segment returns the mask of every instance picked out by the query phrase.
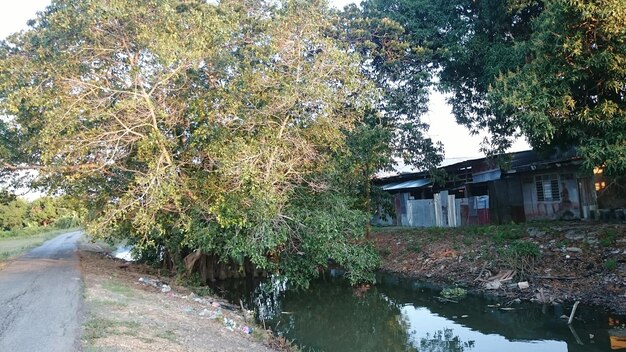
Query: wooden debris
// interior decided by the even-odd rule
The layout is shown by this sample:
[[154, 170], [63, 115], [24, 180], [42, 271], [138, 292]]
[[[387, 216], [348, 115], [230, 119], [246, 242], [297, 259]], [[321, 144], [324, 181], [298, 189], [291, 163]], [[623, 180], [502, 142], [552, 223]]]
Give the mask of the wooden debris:
[[487, 279], [485, 285], [484, 284], [485, 289], [498, 289], [502, 287], [502, 283], [507, 281], [511, 281], [515, 275], [516, 272], [513, 270], [505, 270], [498, 273], [498, 274]]

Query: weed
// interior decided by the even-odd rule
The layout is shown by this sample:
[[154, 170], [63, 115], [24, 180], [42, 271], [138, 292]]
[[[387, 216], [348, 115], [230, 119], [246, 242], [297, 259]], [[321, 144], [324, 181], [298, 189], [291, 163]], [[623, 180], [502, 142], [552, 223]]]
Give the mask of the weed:
[[557, 246], [560, 247], [569, 247], [571, 245], [572, 241], [566, 238], [557, 243]]
[[155, 337], [167, 340], [173, 342], [177, 342], [176, 338], [176, 334], [171, 330], [167, 330], [156, 334]]
[[469, 237], [465, 237], [462, 239], [462, 243], [466, 246], [470, 246], [473, 242], [472, 239], [468, 238]]
[[127, 303], [110, 300], [94, 300], [90, 302], [89, 303], [94, 306], [107, 307], [114, 307], [121, 308], [126, 307], [129, 305]]
[[209, 287], [203, 284], [203, 281], [198, 273], [193, 273], [187, 277], [181, 276], [178, 279], [180, 280], [180, 284], [185, 286], [191, 290], [191, 291], [200, 296], [211, 296], [215, 294], [213, 290]]
[[127, 335], [136, 336], [140, 324], [132, 321], [119, 321], [102, 318], [95, 318], [88, 321], [85, 325], [85, 329], [84, 338], [88, 340], [92, 340], [105, 337], [111, 335]]
[[614, 259], [609, 259], [604, 262], [604, 268], [609, 271], [615, 271], [617, 268], [617, 261]]
[[498, 226], [489, 226], [492, 230], [492, 239], [495, 243], [500, 244], [512, 241], [517, 240], [523, 237], [523, 231], [522, 227], [515, 225], [502, 225]]
[[614, 229], [607, 229], [607, 230], [603, 232], [600, 236], [600, 238], [599, 242], [601, 246], [606, 247], [612, 246], [614, 244], [618, 237], [618, 232]]
[[411, 251], [411, 252], [418, 253], [421, 251], [421, 247], [419, 243], [417, 242], [411, 242], [407, 247], [407, 249]]
[[456, 299], [465, 297], [467, 293], [468, 292], [464, 289], [459, 287], [454, 287], [456, 288], [446, 288], [441, 291], [440, 295], [445, 298], [451, 299], [456, 298]]
[[190, 290], [199, 296], [203, 297], [204, 296], [215, 296], [215, 292], [208, 286], [197, 286], [195, 287], [189, 287]]
[[535, 260], [539, 257], [540, 253], [539, 247], [534, 243], [521, 240], [516, 240], [503, 249], [499, 251], [504, 263], [512, 269], [517, 270], [522, 279], [526, 278], [527, 274], [534, 270]]

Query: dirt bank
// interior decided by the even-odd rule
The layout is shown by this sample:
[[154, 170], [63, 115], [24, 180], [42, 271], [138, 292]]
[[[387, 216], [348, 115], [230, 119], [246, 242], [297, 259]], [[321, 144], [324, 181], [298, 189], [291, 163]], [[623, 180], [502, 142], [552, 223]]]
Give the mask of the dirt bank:
[[372, 239], [383, 260], [383, 270], [404, 276], [428, 281], [445, 287], [458, 286], [473, 291], [510, 298], [551, 303], [578, 301], [602, 306], [617, 314], [626, 314], [626, 225], [571, 222], [518, 224], [516, 225], [470, 227], [451, 229], [374, 228]]
[[89, 251], [84, 248], [79, 252], [85, 284], [86, 321], [84, 326], [83, 343], [86, 351], [243, 351], [264, 352], [274, 351], [275, 344], [279, 342], [252, 322], [246, 320], [239, 309], [218, 298], [207, 296], [198, 296], [184, 287], [177, 286], [167, 277], [159, 276], [157, 271], [147, 266], [138, 264], [126, 264], [122, 261], [109, 258], [102, 254], [93, 252], [94, 248]]

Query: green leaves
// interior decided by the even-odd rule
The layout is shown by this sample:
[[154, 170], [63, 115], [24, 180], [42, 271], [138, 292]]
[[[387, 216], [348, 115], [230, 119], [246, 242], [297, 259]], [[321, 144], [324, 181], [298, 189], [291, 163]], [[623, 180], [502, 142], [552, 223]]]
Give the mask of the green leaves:
[[587, 2], [557, 1], [547, 3], [533, 23], [533, 31], [528, 43], [528, 60], [500, 78], [489, 95], [493, 105], [500, 105], [510, 113], [510, 124], [519, 127], [534, 147], [543, 148], [555, 145], [566, 146], [576, 146], [590, 168], [610, 164], [608, 174], [620, 175], [626, 168], [622, 155], [626, 133], [626, 115], [625, 86], [616, 83], [626, 77], [626, 70], [622, 64], [626, 58], [626, 30], [617, 28], [616, 23], [626, 24], [623, 17], [617, 17], [624, 12], [622, 4], [611, 2], [601, 7]]
[[[403, 36], [412, 46], [424, 48], [424, 53], [429, 53], [430, 73], [438, 76], [440, 89], [451, 94], [450, 102], [458, 122], [475, 132], [486, 130], [491, 134], [490, 152], [505, 152], [514, 138], [523, 134], [536, 149], [549, 149], [555, 146], [577, 147], [589, 165], [611, 165], [611, 173], [622, 174], [626, 166], [613, 151], [624, 151], [626, 110], [624, 78], [626, 74], [626, 5], [620, 0], [602, 2], [557, 0], [553, 1], [472, 1], [466, 0], [446, 1], [370, 0], [362, 3], [366, 14], [380, 18], [387, 16], [400, 23], [406, 30]], [[405, 72], [415, 72], [412, 65], [399, 68]]]
[[[127, 237], [145, 252], [165, 250], [174, 263], [197, 248], [227, 258], [250, 258], [257, 266], [283, 273], [292, 255], [316, 267], [326, 265], [329, 258], [340, 256], [329, 245], [301, 254], [301, 248], [325, 232], [334, 234], [328, 238], [351, 247], [352, 232], [366, 221], [362, 217], [350, 222], [329, 222], [318, 232], [309, 232], [317, 221], [308, 215], [296, 218], [297, 204], [305, 205], [322, 196], [345, 197], [326, 176], [334, 167], [333, 159], [346, 151], [344, 132], [352, 129], [373, 96], [371, 82], [360, 73], [360, 58], [348, 52], [332, 33], [335, 17], [325, 5], [315, 2], [286, 1], [277, 7], [271, 2], [245, 1], [221, 1], [217, 4], [172, 0], [132, 3], [125, 1], [79, 1], [57, 0], [33, 23], [33, 28], [2, 45], [0, 60], [0, 110], [12, 125], [2, 125], [2, 141], [19, 141], [15, 149], [0, 149], [3, 162], [39, 169], [39, 182], [47, 188], [81, 196], [91, 207], [89, 231], [100, 237]], [[316, 209], [316, 217], [341, 215], [338, 209]], [[354, 258], [347, 249], [340, 254], [347, 266]], [[315, 273], [310, 270], [298, 280], [303, 283]], [[360, 265], [357, 270], [372, 270], [372, 265]]]

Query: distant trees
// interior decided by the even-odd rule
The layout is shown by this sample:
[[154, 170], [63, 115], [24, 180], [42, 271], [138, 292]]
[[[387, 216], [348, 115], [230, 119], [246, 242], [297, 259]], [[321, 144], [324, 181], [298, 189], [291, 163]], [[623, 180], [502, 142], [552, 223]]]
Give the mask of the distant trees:
[[0, 231], [5, 231], [18, 230], [27, 227], [43, 227], [53, 225], [62, 228], [68, 228], [80, 224], [84, 211], [80, 204], [75, 201], [67, 197], [43, 197], [35, 200], [30, 203], [20, 198], [13, 196], [0, 200]]
[[6, 231], [19, 228], [24, 227], [28, 224], [29, 204], [25, 201], [21, 199], [14, 199], [6, 203], [0, 204], [0, 230], [4, 230]]

